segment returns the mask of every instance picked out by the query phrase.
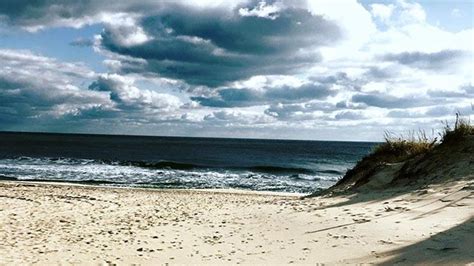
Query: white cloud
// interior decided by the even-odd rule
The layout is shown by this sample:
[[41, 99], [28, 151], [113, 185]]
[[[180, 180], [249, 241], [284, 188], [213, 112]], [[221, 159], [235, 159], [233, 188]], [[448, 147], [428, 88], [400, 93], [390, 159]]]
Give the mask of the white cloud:
[[423, 8], [419, 3], [413, 2], [409, 2], [405, 0], [398, 0], [398, 4], [401, 9], [400, 19], [403, 23], [424, 22], [426, 19], [426, 14]]
[[102, 20], [105, 24], [110, 37], [116, 42], [124, 47], [129, 47], [141, 44], [146, 42], [152, 39], [151, 37], [147, 36], [142, 27], [138, 25], [136, 20], [138, 19], [136, 15], [134, 16], [130, 14], [124, 13], [119, 13], [117, 14], [103, 16]]
[[210, 122], [214, 124], [216, 123], [221, 124], [232, 127], [233, 126], [252, 125], [259, 124], [265, 124], [271, 121], [272, 119], [262, 114], [255, 113], [248, 110], [244, 110], [231, 110], [215, 111], [203, 117], [204, 122]]
[[93, 90], [109, 92], [110, 94], [110, 99], [123, 108], [140, 109], [157, 109], [160, 111], [164, 111], [169, 112], [178, 109], [181, 105], [181, 101], [175, 96], [168, 94], [158, 93], [154, 91], [145, 89], [140, 89], [134, 85], [135, 79], [132, 77], [121, 76], [116, 74], [101, 74], [96, 81], [89, 88]]
[[456, 8], [455, 8], [451, 10], [451, 16], [456, 17], [454, 18], [459, 18], [463, 16], [461, 10], [460, 10]]
[[355, 0], [350, 0], [348, 1], [308, 1], [308, 8], [315, 14], [323, 15], [325, 17], [336, 22], [342, 29], [344, 38], [343, 41], [322, 49], [323, 53], [323, 57], [327, 60], [333, 60], [333, 59], [353, 57], [355, 53], [365, 45], [376, 31], [376, 27], [371, 18], [371, 14], [359, 3]]
[[395, 8], [395, 5], [391, 4], [386, 5], [382, 4], [372, 4], [370, 5], [371, 9], [370, 11], [372, 15], [373, 16], [379, 19], [384, 22], [390, 21], [389, 20]]
[[242, 16], [253, 16], [266, 18], [270, 19], [274, 19], [278, 17], [278, 13], [281, 9], [281, 6], [278, 5], [278, 2], [274, 4], [270, 4], [270, 5], [263, 1], [261, 1], [257, 6], [251, 9], [249, 8], [240, 8], [238, 13]]

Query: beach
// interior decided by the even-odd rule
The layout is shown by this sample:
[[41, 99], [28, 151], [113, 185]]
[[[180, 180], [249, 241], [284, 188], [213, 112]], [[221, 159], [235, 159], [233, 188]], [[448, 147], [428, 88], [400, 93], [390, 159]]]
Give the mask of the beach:
[[87, 186], [68, 184], [0, 181], [0, 264], [10, 265], [25, 264], [171, 264], [269, 264], [365, 263], [390, 264], [439, 263], [460, 264], [473, 263], [474, 229], [474, 178], [469, 178], [430, 185], [412, 192], [406, 187], [366, 193], [338, 195], [303, 199], [289, 194], [259, 193], [235, 190], [168, 190]]

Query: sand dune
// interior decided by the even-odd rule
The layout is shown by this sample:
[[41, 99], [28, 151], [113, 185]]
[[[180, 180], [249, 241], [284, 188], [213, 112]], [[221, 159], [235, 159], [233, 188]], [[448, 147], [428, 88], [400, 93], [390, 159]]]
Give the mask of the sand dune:
[[193, 264], [197, 263], [214, 264], [274, 264], [355, 263], [383, 263], [387, 264], [438, 263], [462, 264], [474, 262], [474, 182], [472, 176], [454, 182], [431, 185], [411, 193], [398, 189], [375, 192], [303, 199], [297, 197], [249, 193], [173, 190], [123, 189], [51, 184], [0, 182], [0, 264], [38, 263], [43, 264], [54, 263], [77, 264], [106, 263], [131, 264]]

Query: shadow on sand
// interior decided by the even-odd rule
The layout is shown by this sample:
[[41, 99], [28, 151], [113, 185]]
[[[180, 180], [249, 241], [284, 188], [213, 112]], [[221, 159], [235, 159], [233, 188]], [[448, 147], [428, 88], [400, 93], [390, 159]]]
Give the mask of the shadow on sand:
[[[403, 196], [422, 199], [424, 195], [428, 193], [426, 190], [433, 186], [438, 186], [445, 187], [444, 192], [445, 190], [445, 196], [435, 199], [433, 202], [447, 198], [459, 192], [457, 191], [450, 191], [450, 186], [461, 180], [474, 180], [474, 174], [467, 177], [454, 180], [435, 180], [438, 182], [433, 182], [429, 184], [424, 183], [422, 184], [411, 184], [410, 189], [402, 186], [391, 188], [363, 191], [365, 190], [354, 190], [334, 193], [326, 195], [322, 193], [320, 194], [321, 198], [339, 196], [344, 196], [348, 200], [332, 204], [319, 207], [318, 209], [336, 208], [361, 203], [380, 202], [381, 204], [386, 201], [389, 201], [399, 196]], [[470, 182], [466, 184], [466, 186], [459, 189], [463, 190], [474, 191], [474, 182]], [[310, 199], [318, 196], [308, 196], [302, 198], [304, 199]]]
[[446, 231], [441, 232], [423, 241], [395, 250], [383, 253], [377, 255], [394, 257], [380, 265], [409, 264], [429, 264], [445, 264], [443, 265], [451, 264], [461, 265], [474, 262], [474, 216], [471, 216], [471, 218], [461, 224]]

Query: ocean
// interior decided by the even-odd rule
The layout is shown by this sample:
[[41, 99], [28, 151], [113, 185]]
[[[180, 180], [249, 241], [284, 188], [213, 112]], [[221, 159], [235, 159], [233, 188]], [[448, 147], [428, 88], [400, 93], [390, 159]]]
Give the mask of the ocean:
[[285, 140], [165, 137], [101, 135], [0, 132], [0, 179], [67, 182], [112, 186], [166, 188], [191, 188], [195, 189], [214, 188], [230, 188], [260, 191], [269, 191], [299, 193], [309, 193], [332, 186], [343, 176], [345, 172], [372, 149], [375, 143], [359, 142], [309, 141]]

